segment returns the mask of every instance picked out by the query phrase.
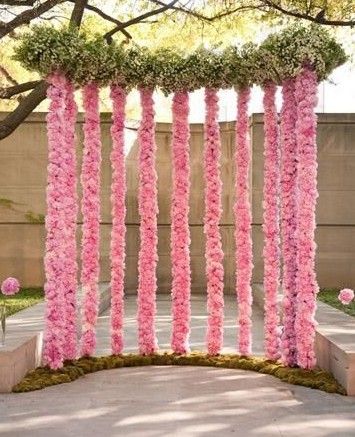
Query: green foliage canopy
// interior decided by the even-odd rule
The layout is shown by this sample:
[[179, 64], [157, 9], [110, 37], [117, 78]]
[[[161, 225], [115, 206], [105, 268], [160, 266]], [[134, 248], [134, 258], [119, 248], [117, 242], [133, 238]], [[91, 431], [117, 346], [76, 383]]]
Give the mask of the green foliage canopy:
[[185, 54], [180, 49], [168, 48], [153, 50], [135, 45], [127, 47], [114, 43], [108, 45], [102, 37], [73, 29], [58, 29], [47, 26], [34, 26], [31, 31], [23, 34], [14, 56], [26, 69], [40, 73], [44, 77], [58, 71], [68, 76], [76, 85], [81, 86], [92, 81], [98, 82], [102, 87], [114, 82], [128, 89], [136, 87], [159, 88], [166, 94], [181, 90], [192, 91], [203, 87], [218, 88], [241, 88], [255, 84], [262, 85], [270, 80], [280, 85], [286, 78], [295, 77], [306, 65], [316, 70], [319, 81], [326, 79], [333, 70], [347, 60], [347, 56], [339, 43], [324, 29], [316, 25], [302, 26], [297, 24], [271, 35], [261, 45], [248, 44], [239, 47], [235, 46], [228, 47], [223, 50], [215, 48], [209, 49], [201, 47], [189, 54]]

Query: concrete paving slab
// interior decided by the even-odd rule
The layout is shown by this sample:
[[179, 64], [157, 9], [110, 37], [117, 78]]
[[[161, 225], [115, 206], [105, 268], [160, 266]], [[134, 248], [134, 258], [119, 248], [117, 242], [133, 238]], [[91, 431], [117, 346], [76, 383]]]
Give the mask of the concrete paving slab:
[[[193, 295], [191, 301], [191, 331], [190, 342], [192, 350], [206, 351], [205, 342], [207, 319], [207, 308], [206, 295]], [[156, 326], [158, 341], [160, 349], [166, 350], [170, 350], [171, 322], [171, 300], [170, 296], [162, 295], [158, 295], [157, 302], [157, 311]], [[224, 353], [236, 353], [238, 329], [237, 320], [237, 306], [235, 297], [225, 295], [224, 322]], [[137, 307], [136, 296], [127, 296], [125, 300], [125, 311], [124, 334], [125, 348], [124, 353], [137, 352], [137, 326], [136, 319]], [[110, 346], [109, 309], [100, 318], [98, 326], [98, 344], [97, 355], [106, 355], [111, 353]], [[257, 355], [263, 355], [263, 312], [259, 307], [253, 306], [253, 353]]]
[[[355, 433], [355, 399], [286, 384], [270, 376], [241, 370], [188, 367], [149, 367], [115, 369], [88, 375], [74, 382], [30, 393], [0, 395], [0, 437], [7, 437], [82, 437], [112, 436], [139, 437], [190, 437], [226, 435], [273, 437], [277, 436], [298, 437], [304, 433], [308, 437], [352, 437]], [[192, 320], [191, 345], [193, 350], [203, 350], [207, 319], [206, 306], [206, 297], [201, 295], [192, 297]], [[171, 328], [170, 299], [166, 296], [159, 296], [157, 303], [157, 328], [159, 344], [162, 349], [169, 349], [170, 332]], [[233, 297], [227, 296], [225, 302], [225, 313], [224, 352], [234, 352], [237, 339], [236, 314], [236, 303]], [[136, 297], [130, 296], [125, 299], [125, 352], [137, 351], [136, 326]], [[110, 354], [109, 323], [109, 309], [99, 318], [97, 355]], [[263, 322], [262, 311], [255, 305], [253, 315], [253, 341], [255, 354], [263, 354]]]
[[355, 425], [355, 399], [286, 384], [270, 376], [241, 370], [188, 367], [151, 367], [127, 368], [104, 371], [89, 375], [72, 383], [48, 388], [38, 392], [14, 395], [0, 395], [0, 436], [5, 437], [75, 437], [79, 436], [92, 437], [102, 436], [149, 437], [201, 437], [222, 435], [273, 437], [281, 436], [294, 437], [305, 435], [309, 437], [350, 437], [354, 435]]

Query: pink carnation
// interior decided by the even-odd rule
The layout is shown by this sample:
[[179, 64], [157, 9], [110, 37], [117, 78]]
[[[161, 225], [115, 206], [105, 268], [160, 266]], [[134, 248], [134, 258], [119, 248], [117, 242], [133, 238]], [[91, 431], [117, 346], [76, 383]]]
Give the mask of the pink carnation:
[[341, 290], [338, 296], [339, 301], [343, 304], [345, 305], [349, 305], [354, 298], [354, 292], [352, 289], [348, 289], [346, 288], [342, 290]]
[[207, 304], [208, 316], [206, 340], [208, 354], [213, 355], [219, 354], [223, 346], [223, 313], [224, 305], [223, 290], [224, 284], [223, 280], [224, 276], [222, 239], [220, 229], [220, 222], [222, 214], [222, 184], [220, 167], [221, 145], [220, 133], [218, 121], [218, 95], [216, 89], [206, 88], [205, 92], [206, 114], [205, 118], [204, 163], [205, 191], [205, 203], [204, 232], [206, 236], [206, 246], [205, 250], [206, 264], [207, 290]]
[[275, 97], [277, 88], [276, 85], [270, 82], [264, 86], [264, 126], [265, 138], [264, 161], [264, 190], [263, 194], [264, 198], [263, 230], [265, 243], [263, 252], [264, 256], [264, 277], [265, 299], [265, 352], [268, 359], [275, 360], [279, 358], [279, 338], [278, 333], [279, 319], [277, 299], [280, 275], [280, 250], [279, 203], [278, 199], [280, 188], [280, 160], [278, 118], [276, 106]]
[[5, 295], [13, 295], [19, 292], [20, 286], [19, 282], [16, 278], [10, 277], [9, 277], [3, 281], [1, 285], [1, 292]]
[[238, 349], [240, 354], [246, 356], [250, 355], [252, 351], [252, 292], [251, 285], [253, 264], [252, 241], [252, 214], [249, 193], [249, 176], [251, 165], [251, 153], [248, 122], [248, 108], [251, 90], [248, 87], [238, 91], [237, 109], [235, 163], [236, 172], [235, 187], [236, 196], [234, 208], [235, 220], [235, 242], [238, 249], [236, 252], [236, 292], [238, 303], [239, 345]]

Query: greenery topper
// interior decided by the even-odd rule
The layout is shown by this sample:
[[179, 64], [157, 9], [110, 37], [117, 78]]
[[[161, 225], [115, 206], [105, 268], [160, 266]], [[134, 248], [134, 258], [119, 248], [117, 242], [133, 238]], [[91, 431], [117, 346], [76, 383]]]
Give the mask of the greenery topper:
[[166, 94], [178, 91], [191, 91], [205, 87], [216, 88], [241, 88], [255, 84], [260, 85], [270, 81], [280, 84], [287, 78], [295, 77], [305, 65], [314, 68], [320, 81], [326, 79], [332, 71], [346, 61], [347, 57], [341, 45], [323, 28], [316, 25], [302, 26], [298, 24], [271, 35], [259, 46], [249, 43], [242, 46], [232, 46], [223, 50], [215, 48], [207, 49], [202, 47], [189, 54], [184, 53], [177, 49], [161, 49], [153, 50], [135, 45], [127, 47], [113, 43], [109, 44], [100, 36], [94, 35], [71, 28], [57, 28], [49, 26], [36, 26], [22, 35], [14, 57], [28, 70], [38, 72], [44, 77], [56, 71], [62, 72], [78, 86], [94, 81], [103, 86], [113, 82], [119, 84], [128, 89], [138, 87], [159, 88]]

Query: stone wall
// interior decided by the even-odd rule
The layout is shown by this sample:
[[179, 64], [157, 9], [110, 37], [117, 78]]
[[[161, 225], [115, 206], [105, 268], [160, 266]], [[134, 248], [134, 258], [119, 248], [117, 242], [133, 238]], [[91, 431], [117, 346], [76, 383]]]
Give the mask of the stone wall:
[[[37, 113], [32, 115], [11, 136], [1, 142], [0, 171], [0, 279], [10, 275], [17, 276], [25, 285], [38, 285], [43, 283], [43, 271], [44, 229], [46, 170], [47, 163], [45, 114]], [[355, 158], [355, 114], [326, 114], [319, 117], [319, 198], [317, 240], [319, 245], [317, 270], [321, 286], [355, 286]], [[193, 292], [205, 291], [203, 216], [204, 211], [202, 150], [203, 146], [203, 125], [191, 125], [191, 152], [192, 186], [190, 206], [192, 280]], [[170, 292], [170, 201], [171, 193], [170, 124], [157, 124], [157, 141], [158, 145], [157, 166], [159, 182], [159, 253], [158, 276], [159, 292]], [[223, 213], [221, 229], [225, 254], [225, 293], [234, 293], [234, 247], [233, 202], [234, 168], [233, 161], [234, 123], [221, 123], [222, 142]], [[127, 265], [126, 284], [127, 292], [135, 292], [137, 284], [137, 256], [139, 244], [139, 221], [137, 203], [138, 174], [137, 169], [137, 144], [135, 140], [127, 153]], [[262, 278], [262, 260], [261, 205], [263, 166], [262, 152], [263, 136], [262, 116], [256, 114], [251, 119], [253, 154], [252, 182], [253, 224], [255, 259], [254, 281], [260, 282]], [[102, 114], [103, 161], [102, 166], [101, 280], [109, 280], [109, 247], [111, 223], [109, 198], [110, 192], [110, 114]], [[80, 117], [77, 128], [79, 157], [81, 153], [82, 134]], [[78, 239], [80, 238], [80, 216]]]
[[[319, 196], [317, 210], [317, 230], [316, 237], [318, 245], [317, 266], [318, 279], [321, 287], [344, 286], [355, 287], [355, 144], [355, 114], [320, 114], [318, 121], [318, 153], [319, 171], [318, 182]], [[252, 118], [253, 164], [253, 210], [255, 257], [256, 262], [255, 281], [262, 281], [262, 232], [261, 228], [262, 218], [261, 200], [262, 194], [262, 150], [263, 132], [262, 115], [256, 114]]]

